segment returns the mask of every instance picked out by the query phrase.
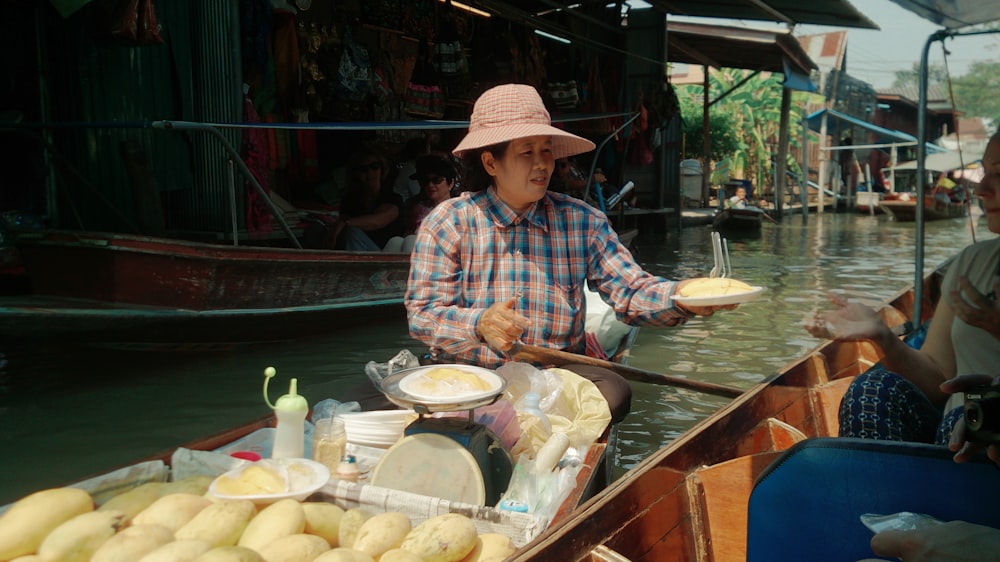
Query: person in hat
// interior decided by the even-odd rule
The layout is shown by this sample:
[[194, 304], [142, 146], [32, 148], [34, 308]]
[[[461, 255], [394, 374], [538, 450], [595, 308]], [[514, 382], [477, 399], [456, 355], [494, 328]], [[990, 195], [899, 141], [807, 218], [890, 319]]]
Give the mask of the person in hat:
[[411, 252], [416, 238], [415, 234], [423, 220], [436, 205], [453, 196], [458, 174], [455, 166], [449, 158], [438, 154], [427, 154], [417, 158], [415, 162], [415, 172], [408, 176], [420, 186], [420, 194], [407, 201], [404, 216], [406, 222], [403, 235], [391, 238], [386, 244], [384, 252]]
[[[464, 161], [463, 194], [438, 204], [423, 221], [414, 247], [405, 301], [411, 336], [428, 345], [439, 359], [494, 368], [510, 360], [507, 353], [518, 342], [577, 353], [585, 353], [585, 289], [588, 284], [615, 308], [618, 318], [632, 325], [671, 326], [682, 324], [694, 315], [711, 315], [718, 307], [684, 308], [670, 299], [686, 281], [671, 281], [645, 272], [622, 244], [604, 214], [577, 198], [547, 190], [556, 159], [594, 150], [593, 142], [552, 126], [549, 115], [537, 91], [529, 85], [509, 84], [488, 89], [476, 101], [467, 134], [452, 152]], [[630, 410], [631, 390], [626, 380], [608, 369], [586, 365], [560, 365], [593, 381], [608, 401], [613, 421], [621, 421]]]

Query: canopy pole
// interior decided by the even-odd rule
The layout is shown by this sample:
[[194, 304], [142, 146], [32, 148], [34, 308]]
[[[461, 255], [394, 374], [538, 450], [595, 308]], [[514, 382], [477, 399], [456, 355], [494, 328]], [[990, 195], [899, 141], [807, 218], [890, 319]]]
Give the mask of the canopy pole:
[[780, 114], [779, 137], [779, 141], [776, 171], [777, 176], [775, 180], [775, 202], [776, 214], [779, 219], [783, 217], [783, 205], [786, 182], [787, 160], [789, 139], [791, 94], [791, 90], [787, 88], [782, 88], [782, 94]]

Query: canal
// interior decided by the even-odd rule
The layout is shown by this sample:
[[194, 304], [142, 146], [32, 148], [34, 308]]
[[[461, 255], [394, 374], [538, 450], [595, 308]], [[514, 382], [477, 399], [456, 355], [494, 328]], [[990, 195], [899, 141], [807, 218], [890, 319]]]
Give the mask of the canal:
[[[270, 396], [281, 394], [291, 376], [299, 379], [299, 391], [311, 402], [342, 396], [346, 389], [364, 379], [363, 366], [370, 361], [384, 361], [402, 349], [424, 352], [408, 335], [402, 314], [398, 320], [369, 323], [363, 318], [309, 338], [289, 342], [205, 349], [148, 350], [111, 347], [0, 346], [0, 506], [36, 489], [76, 480], [267, 414], [261, 391], [264, 368], [272, 364], [279, 372]], [[895, 223], [882, 216], [829, 214], [787, 217], [780, 225], [766, 224], [758, 235], [728, 238], [734, 278], [767, 288], [759, 300], [709, 318], [694, 319], [679, 329], [641, 329], [630, 362], [638, 368], [747, 388], [819, 344], [800, 327], [804, 317], [825, 304], [829, 291], [840, 291], [853, 299], [875, 303], [892, 295], [912, 282], [915, 234], [914, 223]], [[636, 383], [632, 412], [622, 425], [617, 465], [623, 472], [725, 404], [726, 400], [672, 387]], [[710, 227], [688, 227], [682, 231], [637, 239], [637, 258], [651, 272], [673, 278], [706, 275], [712, 264]], [[925, 267], [932, 268], [973, 240], [968, 221], [956, 219], [927, 223]], [[980, 223], [975, 236], [993, 237]]]

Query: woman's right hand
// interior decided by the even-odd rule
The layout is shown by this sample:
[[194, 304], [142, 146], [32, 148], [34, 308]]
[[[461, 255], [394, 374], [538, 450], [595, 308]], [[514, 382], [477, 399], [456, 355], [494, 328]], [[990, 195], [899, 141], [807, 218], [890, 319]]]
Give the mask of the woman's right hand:
[[507, 301], [495, 303], [485, 310], [479, 320], [476, 330], [477, 334], [484, 340], [491, 349], [501, 352], [507, 352], [519, 338], [528, 325], [527, 319], [513, 309], [519, 297], [515, 297]]
[[836, 308], [826, 311], [817, 311], [810, 320], [805, 323], [805, 330], [815, 337], [836, 340], [853, 341], [866, 340], [881, 341], [889, 330], [876, 311], [864, 305], [857, 303], [852, 303], [842, 296], [831, 294], [830, 299]]

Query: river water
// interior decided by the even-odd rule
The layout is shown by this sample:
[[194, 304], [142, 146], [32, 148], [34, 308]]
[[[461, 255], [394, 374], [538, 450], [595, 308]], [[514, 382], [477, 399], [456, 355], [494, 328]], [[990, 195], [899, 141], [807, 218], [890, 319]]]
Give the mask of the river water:
[[[80, 479], [267, 414], [261, 391], [264, 368], [272, 364], [279, 371], [270, 392], [272, 399], [285, 392], [290, 376], [299, 379], [299, 391], [311, 402], [341, 396], [346, 389], [364, 379], [363, 368], [368, 361], [384, 361], [406, 347], [419, 354], [425, 349], [409, 338], [402, 313], [398, 320], [331, 326], [329, 333], [292, 342], [210, 349], [146, 350], [35, 345], [15, 347], [0, 343], [0, 506], [34, 490]], [[759, 300], [708, 318], [695, 318], [679, 329], [641, 329], [632, 353], [631, 366], [744, 388], [748, 388], [820, 343], [801, 329], [801, 322], [812, 310], [825, 306], [827, 293], [837, 289], [858, 300], [877, 302], [895, 294], [914, 280], [914, 223], [895, 223], [882, 216], [830, 214], [786, 217], [780, 226], [766, 223], [758, 236], [728, 238], [734, 277], [767, 288]], [[636, 383], [632, 412], [621, 426], [617, 467], [623, 472], [720, 407], [727, 400], [671, 387]], [[711, 267], [710, 227], [701, 226], [637, 239], [637, 259], [651, 272], [673, 278], [705, 275]], [[934, 267], [973, 240], [967, 219], [927, 223], [925, 267]], [[992, 237], [980, 221], [975, 236]]]

